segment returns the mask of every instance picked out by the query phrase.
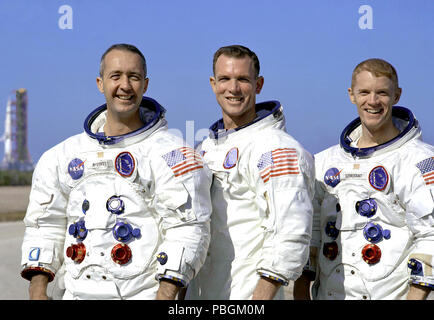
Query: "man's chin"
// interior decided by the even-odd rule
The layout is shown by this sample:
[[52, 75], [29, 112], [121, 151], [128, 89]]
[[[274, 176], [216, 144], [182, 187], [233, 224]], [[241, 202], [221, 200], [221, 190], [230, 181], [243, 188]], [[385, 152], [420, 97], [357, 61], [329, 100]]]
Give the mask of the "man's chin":
[[112, 112], [117, 114], [120, 116], [124, 115], [128, 116], [132, 114], [136, 113], [139, 107], [138, 105], [132, 103], [130, 104], [115, 104], [112, 109]]

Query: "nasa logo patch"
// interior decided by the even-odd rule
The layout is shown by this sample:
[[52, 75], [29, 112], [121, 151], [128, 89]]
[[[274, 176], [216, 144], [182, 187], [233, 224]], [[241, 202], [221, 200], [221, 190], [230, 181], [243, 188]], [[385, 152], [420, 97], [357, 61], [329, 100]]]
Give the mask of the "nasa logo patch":
[[115, 162], [115, 166], [116, 170], [121, 176], [126, 177], [130, 177], [134, 171], [135, 167], [135, 161], [132, 155], [128, 152], [122, 152], [116, 157]]
[[327, 170], [324, 176], [324, 182], [328, 185], [334, 188], [336, 185], [340, 183], [340, 171], [336, 168], [331, 168]]
[[83, 175], [84, 171], [84, 161], [80, 160], [82, 159], [75, 158], [69, 163], [68, 168], [68, 172], [72, 179], [76, 180], [80, 179]]
[[383, 191], [386, 187], [388, 183], [389, 179], [388, 173], [387, 173], [386, 169], [382, 166], [376, 166], [378, 167], [373, 168], [369, 174], [369, 182], [371, 186], [375, 189], [379, 191]]
[[238, 148], [235, 147], [235, 148], [230, 149], [227, 154], [223, 163], [223, 167], [226, 169], [229, 169], [234, 168], [238, 160]]

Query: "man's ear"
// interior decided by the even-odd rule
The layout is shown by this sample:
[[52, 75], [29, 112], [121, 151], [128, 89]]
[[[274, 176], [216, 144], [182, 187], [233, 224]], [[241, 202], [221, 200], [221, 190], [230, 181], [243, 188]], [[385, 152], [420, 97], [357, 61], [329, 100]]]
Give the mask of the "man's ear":
[[215, 90], [216, 85], [216, 81], [215, 77], [210, 77], [209, 82], [210, 80], [210, 84], [214, 93], [216, 93], [216, 88]]
[[351, 89], [353, 88], [348, 88], [348, 93], [350, 100], [353, 104], [356, 104], [353, 90]]
[[396, 91], [395, 96], [394, 104], [397, 104], [400, 99], [402, 93], [402, 89], [398, 87]]
[[144, 81], [144, 87], [143, 94], [145, 94], [148, 88], [149, 80], [149, 78], [146, 78]]
[[256, 94], [259, 94], [261, 91], [264, 84], [264, 78], [263, 76], [259, 76], [256, 80]]
[[101, 77], [97, 77], [96, 80], [97, 85], [98, 89], [101, 93], [104, 93], [103, 82], [102, 78]]

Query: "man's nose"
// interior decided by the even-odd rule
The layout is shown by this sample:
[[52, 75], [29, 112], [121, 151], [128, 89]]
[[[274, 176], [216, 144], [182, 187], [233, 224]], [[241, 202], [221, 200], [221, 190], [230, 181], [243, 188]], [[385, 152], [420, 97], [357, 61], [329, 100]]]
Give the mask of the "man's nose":
[[370, 94], [368, 98], [368, 102], [369, 104], [373, 105], [377, 104], [379, 100], [379, 96], [375, 93], [374, 92]]
[[230, 85], [229, 88], [230, 92], [238, 92], [240, 91], [240, 87], [238, 81], [234, 79], [230, 81]]
[[125, 90], [127, 90], [131, 89], [131, 85], [130, 80], [128, 76], [125, 75], [121, 77], [120, 82], [120, 87]]

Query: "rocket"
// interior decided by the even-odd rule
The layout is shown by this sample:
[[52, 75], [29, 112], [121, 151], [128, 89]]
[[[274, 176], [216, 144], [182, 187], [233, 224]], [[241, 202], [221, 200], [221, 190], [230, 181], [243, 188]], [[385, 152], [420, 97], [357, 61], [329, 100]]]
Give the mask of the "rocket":
[[10, 97], [9, 97], [7, 102], [6, 111], [5, 127], [4, 140], [4, 156], [3, 163], [9, 163], [13, 162], [12, 149], [12, 103]]

